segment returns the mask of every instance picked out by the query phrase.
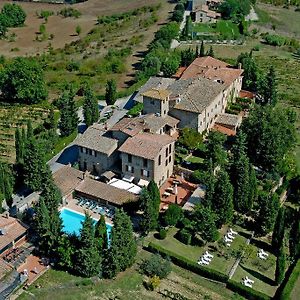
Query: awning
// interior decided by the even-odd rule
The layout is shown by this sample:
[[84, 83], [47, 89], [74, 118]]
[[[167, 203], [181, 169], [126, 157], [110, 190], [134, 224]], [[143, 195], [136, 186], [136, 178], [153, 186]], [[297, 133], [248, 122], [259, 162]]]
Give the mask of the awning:
[[101, 173], [101, 177], [105, 177], [106, 179], [110, 180], [117, 175], [113, 172], [111, 171], [107, 171], [105, 172], [102, 174]]
[[142, 179], [140, 179], [138, 183], [138, 186], [143, 187], [147, 187], [149, 183], [149, 181]]
[[131, 183], [134, 179], [134, 177], [129, 175], [125, 175], [122, 179], [123, 180]]

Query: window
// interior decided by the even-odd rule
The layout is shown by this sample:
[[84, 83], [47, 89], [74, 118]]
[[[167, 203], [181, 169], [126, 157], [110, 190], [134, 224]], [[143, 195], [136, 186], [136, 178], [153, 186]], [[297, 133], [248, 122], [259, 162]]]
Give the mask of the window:
[[128, 162], [131, 163], [132, 163], [132, 155], [130, 154], [128, 154]]
[[85, 148], [81, 147], [80, 148], [80, 152], [83, 153], [83, 149]]
[[165, 164], [166, 167], [168, 164], [168, 159], [166, 159]]
[[95, 156], [95, 152], [96, 151], [92, 150], [92, 155]]
[[158, 161], [158, 165], [161, 165], [161, 155], [159, 155]]
[[169, 147], [169, 154], [171, 154], [172, 148], [172, 144], [170, 144]]
[[144, 158], [143, 161], [143, 167], [147, 168], [148, 166], [148, 160]]
[[168, 152], [168, 146], [166, 149], [166, 157], [167, 157], [169, 153]]
[[93, 150], [89, 149], [89, 155], [92, 155], [92, 151]]
[[155, 104], [154, 100], [150, 100], [150, 102], [153, 106]]
[[95, 153], [95, 157], [97, 157], [97, 151], [93, 152]]
[[84, 161], [84, 170], [87, 170], [87, 163], [88, 162]]
[[82, 152], [85, 153], [86, 153], [86, 148], [82, 147]]
[[135, 173], [134, 172], [134, 167], [127, 165], [126, 164], [126, 168], [125, 166], [127, 172]]
[[141, 172], [142, 170], [141, 175], [145, 177], [149, 177], [149, 171], [147, 170], [143, 170], [142, 168]]
[[171, 155], [169, 158], [169, 164], [171, 161]]

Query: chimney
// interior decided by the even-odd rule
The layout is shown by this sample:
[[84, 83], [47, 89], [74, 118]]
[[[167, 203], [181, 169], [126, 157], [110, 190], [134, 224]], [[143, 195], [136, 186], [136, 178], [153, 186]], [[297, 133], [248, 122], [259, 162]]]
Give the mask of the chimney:
[[9, 217], [9, 212], [7, 211], [5, 211], [3, 215], [4, 215], [4, 217], [8, 219]]
[[242, 64], [240, 62], [238, 65], [238, 69], [242, 69]]
[[86, 170], [83, 174], [83, 180], [84, 180], [89, 177], [89, 172], [87, 171]]

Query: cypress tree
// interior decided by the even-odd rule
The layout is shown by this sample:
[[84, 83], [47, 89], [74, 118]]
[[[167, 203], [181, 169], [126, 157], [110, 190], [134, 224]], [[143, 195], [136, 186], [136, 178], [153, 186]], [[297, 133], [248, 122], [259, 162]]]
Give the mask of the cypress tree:
[[0, 162], [0, 190], [1, 206], [0, 204], [1, 209], [0, 210], [2, 210], [2, 201], [5, 200], [7, 205], [10, 206], [12, 205], [12, 197], [14, 181], [12, 170], [9, 165]]
[[116, 84], [115, 80], [111, 79], [112, 80], [108, 80], [106, 84], [106, 88], [105, 99], [107, 104], [109, 105], [113, 105], [115, 102], [117, 97], [116, 90]]
[[44, 160], [44, 155], [43, 150], [36, 140], [35, 138], [30, 138], [26, 143], [25, 147], [24, 162], [23, 168], [24, 170], [24, 183], [30, 188], [34, 191], [40, 191], [42, 184], [42, 178], [41, 173], [44, 173], [45, 168], [46, 164]]
[[299, 213], [297, 213], [294, 219], [294, 221], [290, 231], [289, 240], [289, 245], [290, 255], [291, 257], [294, 261], [300, 258], [300, 218]]
[[276, 220], [273, 231], [272, 238], [272, 246], [275, 251], [277, 251], [281, 246], [284, 240], [285, 224], [285, 208], [283, 207], [281, 207], [278, 212]]
[[250, 163], [246, 153], [246, 135], [241, 131], [239, 131], [232, 151], [233, 155], [231, 170], [231, 178], [234, 188], [234, 205], [236, 210], [242, 213], [246, 213], [250, 211], [252, 207], [254, 200], [256, 196], [256, 179], [255, 172]]
[[101, 258], [98, 250], [96, 241], [95, 236], [95, 230], [93, 222], [94, 222], [92, 218], [86, 213], [85, 218], [82, 224], [82, 227], [80, 231], [80, 239], [79, 237], [80, 246], [76, 254], [76, 260], [75, 269], [80, 275], [85, 277], [89, 277], [97, 275], [101, 272]]
[[282, 245], [279, 250], [279, 254], [276, 261], [275, 279], [275, 281], [277, 285], [281, 284], [283, 280], [285, 275], [286, 263], [286, 257], [284, 247], [284, 245]]
[[205, 55], [205, 48], [203, 40], [201, 43], [200, 52], [198, 57], [204, 57]]
[[89, 85], [86, 85], [84, 89], [84, 99], [83, 110], [84, 120], [87, 126], [89, 126], [98, 121], [99, 117], [98, 101], [94, 94]]
[[154, 201], [155, 204], [159, 206], [160, 204], [161, 199], [160, 198], [160, 194], [159, 189], [157, 185], [154, 181], [155, 180], [151, 180], [148, 185], [147, 188], [148, 191], [151, 197]]
[[78, 122], [78, 118], [77, 111], [74, 98], [74, 93], [71, 88], [69, 91], [64, 91], [59, 101], [61, 103], [59, 127], [61, 136], [68, 136], [70, 135], [77, 130]]
[[205, 174], [205, 183], [206, 187], [205, 196], [202, 203], [206, 207], [211, 207], [212, 204], [214, 200], [215, 181], [216, 181], [214, 173], [214, 169], [212, 161], [212, 159], [209, 159], [208, 164], [207, 170]]
[[26, 135], [27, 139], [30, 139], [34, 137], [33, 129], [32, 125], [31, 120], [28, 120], [27, 123], [27, 131]]
[[193, 231], [200, 234], [203, 239], [208, 242], [213, 242], [217, 240], [219, 236], [218, 231], [216, 225], [216, 216], [212, 210], [208, 207], [204, 207], [203, 205], [198, 205], [195, 209], [191, 217], [193, 221], [194, 225]]
[[116, 274], [122, 271], [131, 266], [134, 262], [137, 251], [137, 247], [135, 239], [133, 235], [132, 223], [128, 215], [121, 209], [116, 211], [114, 221], [114, 225], [112, 229], [111, 236], [111, 243], [110, 248], [107, 254], [106, 260], [104, 265], [105, 267], [105, 271], [104, 275], [108, 278], [112, 278], [116, 276]]
[[15, 140], [16, 158], [16, 162], [19, 163], [23, 161], [23, 149], [24, 149], [23, 145], [22, 136], [20, 131], [18, 127], [17, 128], [15, 134]]
[[100, 254], [102, 254], [108, 247], [108, 241], [107, 230], [106, 226], [105, 219], [104, 215], [101, 215], [100, 219], [98, 221], [95, 226], [95, 236], [97, 248]]
[[231, 222], [233, 217], [233, 188], [228, 174], [225, 170], [221, 170], [218, 174], [215, 186], [214, 195], [214, 200], [212, 203], [212, 208], [216, 215], [216, 225], [220, 228], [223, 224], [227, 224]]
[[214, 51], [212, 46], [211, 45], [207, 54], [207, 56], [214, 57], [215, 55], [214, 56]]
[[279, 196], [276, 194], [269, 195], [265, 193], [261, 193], [260, 198], [260, 211], [259, 211], [257, 223], [260, 227], [259, 229], [260, 233], [265, 234], [269, 233], [273, 230], [276, 218], [280, 205], [279, 200]]
[[195, 51], [195, 57], [197, 57], [195, 58], [200, 57], [200, 52], [199, 47], [197, 44]]
[[269, 104], [273, 106], [275, 106], [277, 102], [277, 90], [276, 75], [275, 71], [274, 66], [271, 66], [266, 76], [266, 89], [264, 97], [264, 102]]

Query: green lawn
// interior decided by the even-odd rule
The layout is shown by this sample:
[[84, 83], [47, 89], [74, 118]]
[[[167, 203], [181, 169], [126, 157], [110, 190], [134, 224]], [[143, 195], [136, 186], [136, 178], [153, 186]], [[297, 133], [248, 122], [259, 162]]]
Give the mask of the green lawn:
[[192, 163], [199, 163], [199, 164], [204, 162], [204, 159], [200, 157], [194, 156], [190, 156], [186, 159], [185, 160]]
[[198, 33], [214, 35], [217, 37], [221, 39], [234, 39], [239, 37], [240, 36], [239, 31], [237, 24], [236, 24], [231, 21], [223, 20], [219, 20], [216, 24], [212, 24], [198, 23], [194, 24], [193, 32], [198, 32]]
[[[133, 267], [120, 274], [113, 280], [97, 280], [85, 279], [71, 275], [65, 272], [50, 269], [43, 275], [26, 291], [21, 294], [18, 299], [23, 300], [31, 299], [60, 300], [102, 299], [137, 300], [143, 299], [146, 300], [161, 300], [166, 299], [157, 291], [147, 291], [143, 285], [144, 278], [138, 271], [138, 263]], [[165, 289], [179, 293], [188, 299], [193, 299], [197, 300], [204, 299], [208, 299], [221, 300], [225, 299], [232, 300], [243, 299], [237, 297], [234, 293], [227, 289], [221, 284], [209, 281], [202, 277], [172, 264], [172, 272], [167, 278], [162, 280], [160, 286], [160, 291]], [[138, 254], [138, 262], [142, 259], [150, 256], [151, 254], [141, 249]]]
[[242, 260], [234, 275], [232, 279], [238, 282], [241, 282], [243, 277], [247, 276], [251, 279], [255, 281], [253, 285], [253, 288], [258, 291], [262, 292], [272, 297], [275, 293], [277, 288], [274, 284], [276, 263], [276, 257], [270, 252], [267, 260], [263, 260], [257, 257], [257, 253], [258, 249], [256, 246], [250, 244], [247, 248], [245, 256]]
[[[192, 261], [197, 262], [201, 256], [207, 250], [215, 256], [207, 267], [218, 271], [224, 274], [228, 274], [234, 263], [235, 259], [236, 251], [241, 248], [242, 245], [245, 245], [245, 238], [241, 236], [236, 237], [230, 248], [226, 247], [219, 246], [220, 250], [217, 252], [208, 249], [208, 246], [199, 247], [199, 246], [186, 245], [184, 244], [174, 237], [178, 230], [177, 228], [169, 228], [167, 238], [163, 240], [156, 239], [153, 234], [149, 237], [148, 241], [158, 245], [170, 251], [174, 251], [180, 255], [186, 257]], [[221, 239], [223, 238], [221, 235]]]

